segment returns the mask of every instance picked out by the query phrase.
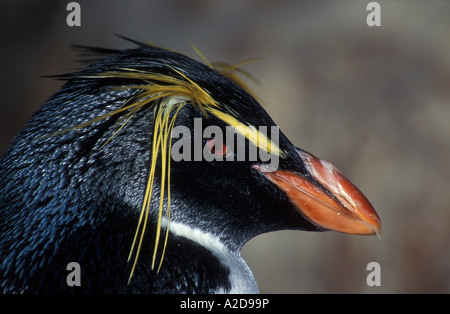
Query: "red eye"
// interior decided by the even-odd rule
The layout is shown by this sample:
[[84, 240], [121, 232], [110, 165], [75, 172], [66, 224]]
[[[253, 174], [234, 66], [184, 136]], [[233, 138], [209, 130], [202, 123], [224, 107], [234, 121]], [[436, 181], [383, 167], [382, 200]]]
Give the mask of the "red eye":
[[209, 149], [210, 149], [211, 153], [217, 156], [223, 156], [227, 154], [227, 148], [225, 144], [220, 141], [217, 140], [213, 138], [208, 140], [207, 140], [206, 144]]

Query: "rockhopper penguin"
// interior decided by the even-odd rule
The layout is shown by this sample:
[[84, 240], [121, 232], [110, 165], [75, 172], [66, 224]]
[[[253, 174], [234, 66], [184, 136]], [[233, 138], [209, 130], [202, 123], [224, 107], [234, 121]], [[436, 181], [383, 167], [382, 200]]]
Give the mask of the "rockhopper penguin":
[[[4, 293], [258, 293], [258, 287], [250, 269], [240, 255], [240, 250], [248, 240], [262, 233], [285, 229], [313, 231], [333, 230], [346, 233], [371, 235], [381, 233], [381, 222], [372, 206], [362, 193], [332, 165], [293, 145], [276, 126], [272, 119], [238, 77], [239, 67], [198, 62], [178, 53], [141, 43], [136, 48], [122, 51], [97, 48], [83, 48], [97, 56], [85, 69], [59, 76], [68, 82], [38, 110], [14, 139], [2, 158], [0, 164], [0, 291]], [[77, 262], [81, 270], [80, 286], [67, 285], [67, 264]]]

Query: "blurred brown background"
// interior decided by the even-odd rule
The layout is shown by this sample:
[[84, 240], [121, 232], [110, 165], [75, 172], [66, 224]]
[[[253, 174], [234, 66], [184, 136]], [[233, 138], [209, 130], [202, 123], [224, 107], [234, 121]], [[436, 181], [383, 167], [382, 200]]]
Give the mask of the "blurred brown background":
[[[334, 164], [358, 185], [376, 208], [383, 221], [383, 239], [334, 233], [279, 232], [258, 236], [245, 246], [242, 254], [252, 269], [263, 293], [450, 293], [450, 1], [377, 1], [381, 6], [381, 27], [367, 27], [367, 1], [186, 1], [81, 1], [81, 27], [67, 27], [67, 1], [3, 0], [0, 5], [1, 66], [0, 139], [0, 155], [30, 116], [63, 83], [39, 76], [63, 73], [79, 65], [73, 62], [79, 56], [68, 47], [72, 43], [114, 48], [130, 48], [131, 44], [115, 36], [116, 33], [174, 49], [199, 59], [187, 42], [186, 36], [211, 60], [233, 63], [252, 58], [262, 58], [264, 61], [244, 66], [262, 83], [251, 86], [264, 102], [265, 107], [293, 143]], [[381, 287], [370, 287], [366, 284], [367, 264], [373, 260], [381, 265]]]

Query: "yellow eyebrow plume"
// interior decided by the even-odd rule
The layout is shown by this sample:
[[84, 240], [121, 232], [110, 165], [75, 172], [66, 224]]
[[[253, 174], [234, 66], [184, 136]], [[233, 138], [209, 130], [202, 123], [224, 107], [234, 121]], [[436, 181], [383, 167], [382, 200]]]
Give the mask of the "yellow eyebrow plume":
[[277, 144], [270, 140], [267, 136], [251, 125], [246, 125], [241, 122], [237, 119], [229, 114], [223, 112], [214, 108], [208, 108], [207, 110], [215, 116], [226, 123], [227, 125], [231, 126], [239, 133], [243, 136], [247, 138], [252, 144], [268, 153], [284, 158], [285, 156], [285, 152], [281, 150]]
[[[171, 146], [172, 130], [173, 130], [177, 115], [186, 102], [173, 98], [167, 98], [162, 100], [160, 105], [155, 113], [155, 120], [152, 150], [152, 158], [149, 178], [148, 180], [137, 228], [128, 259], [130, 260], [139, 236], [139, 241], [137, 246], [136, 253], [132, 268], [128, 282], [130, 282], [134, 272], [141, 247], [145, 231], [150, 210], [150, 204], [152, 193], [156, 167], [156, 163], [159, 151], [161, 151], [161, 174], [160, 197], [157, 226], [155, 243], [152, 261], [152, 271], [154, 268], [161, 234], [164, 203], [165, 191], [167, 186], [167, 212], [166, 216], [167, 224], [162, 256], [159, 263], [158, 272], [161, 266], [167, 244], [170, 216], [170, 166]], [[170, 118], [172, 112], [174, 112], [172, 118]]]

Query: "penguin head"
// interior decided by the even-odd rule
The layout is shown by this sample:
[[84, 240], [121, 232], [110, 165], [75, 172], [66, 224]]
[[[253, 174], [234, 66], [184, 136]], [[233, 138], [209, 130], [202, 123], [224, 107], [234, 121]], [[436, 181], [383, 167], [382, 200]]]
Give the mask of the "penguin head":
[[[355, 234], [379, 234], [382, 225], [371, 204], [359, 190], [332, 165], [293, 145], [247, 88], [236, 76], [236, 67], [201, 63], [178, 53], [140, 43], [138, 48], [120, 51], [94, 48], [89, 50], [105, 56], [82, 70], [59, 76], [69, 81], [32, 118], [14, 142], [2, 165], [13, 159], [15, 172], [2, 169], [14, 183], [23, 182], [22, 188], [28, 192], [26, 204], [46, 213], [40, 227], [56, 223], [59, 227], [50, 231], [67, 230], [74, 234], [88, 224], [100, 234], [113, 216], [122, 229], [134, 230], [127, 260], [137, 263], [144, 238], [151, 234], [154, 248], [152, 269], [162, 262], [172, 224], [182, 225], [216, 237], [231, 250], [237, 252], [250, 239], [262, 233], [286, 229], [312, 231], [332, 230]], [[18, 192], [3, 183], [2, 190], [9, 190], [3, 198], [16, 199], [21, 197]], [[20, 213], [34, 225], [31, 213]], [[32, 171], [23, 174], [17, 169], [31, 167]], [[52, 212], [51, 208], [65, 208], [61, 213]]]

